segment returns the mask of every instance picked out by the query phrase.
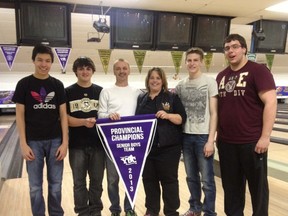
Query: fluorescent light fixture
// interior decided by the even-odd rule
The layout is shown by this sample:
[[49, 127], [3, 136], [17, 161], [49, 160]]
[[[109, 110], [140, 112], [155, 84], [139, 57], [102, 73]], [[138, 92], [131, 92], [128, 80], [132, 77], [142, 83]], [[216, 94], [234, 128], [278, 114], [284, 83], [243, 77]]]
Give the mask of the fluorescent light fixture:
[[284, 13], [288, 13], [288, 1], [283, 1], [283, 2], [273, 5], [265, 9], [266, 10], [271, 11]]

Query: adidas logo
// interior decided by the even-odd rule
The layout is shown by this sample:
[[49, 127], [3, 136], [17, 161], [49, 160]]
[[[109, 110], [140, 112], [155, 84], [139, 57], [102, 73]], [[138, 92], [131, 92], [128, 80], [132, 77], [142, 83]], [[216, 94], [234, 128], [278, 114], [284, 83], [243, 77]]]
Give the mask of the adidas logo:
[[32, 107], [35, 109], [56, 109], [56, 105], [55, 104], [51, 104], [47, 103], [49, 102], [54, 98], [55, 94], [55, 92], [54, 91], [47, 94], [45, 88], [41, 87], [40, 92], [41, 93], [34, 92], [36, 91], [31, 91], [31, 94], [34, 99], [40, 103], [38, 104], [36, 104]]

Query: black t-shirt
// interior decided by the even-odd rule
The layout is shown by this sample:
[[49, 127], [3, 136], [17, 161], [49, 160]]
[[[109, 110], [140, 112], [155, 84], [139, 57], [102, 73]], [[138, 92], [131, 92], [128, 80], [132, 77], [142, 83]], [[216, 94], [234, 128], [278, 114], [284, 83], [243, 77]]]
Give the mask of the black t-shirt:
[[62, 82], [55, 78], [50, 76], [46, 79], [42, 80], [30, 75], [20, 80], [17, 84], [15, 92], [12, 98], [13, 102], [25, 105], [25, 120], [26, 140], [43, 140], [56, 138], [61, 137], [62, 133], [59, 112], [59, 106], [66, 102], [64, 87]]
[[[102, 89], [100, 86], [93, 84], [89, 87], [83, 88], [76, 83], [66, 88], [67, 106], [67, 111], [70, 116], [77, 118], [98, 118], [97, 113], [98, 115], [99, 101], [99, 96]], [[95, 147], [101, 147], [101, 143], [99, 138], [95, 127], [91, 128], [88, 128], [84, 126], [79, 127], [69, 127], [69, 148], [84, 148], [88, 146]]]

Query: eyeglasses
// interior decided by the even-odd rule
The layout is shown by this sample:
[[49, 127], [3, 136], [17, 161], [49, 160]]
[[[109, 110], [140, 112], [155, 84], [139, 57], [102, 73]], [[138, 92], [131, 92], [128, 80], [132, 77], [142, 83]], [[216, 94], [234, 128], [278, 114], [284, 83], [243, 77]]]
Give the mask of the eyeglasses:
[[238, 44], [234, 44], [234, 45], [224, 47], [223, 51], [224, 50], [226, 52], [228, 52], [230, 49], [235, 50], [241, 48], [239, 47], [243, 47], [242, 46]]

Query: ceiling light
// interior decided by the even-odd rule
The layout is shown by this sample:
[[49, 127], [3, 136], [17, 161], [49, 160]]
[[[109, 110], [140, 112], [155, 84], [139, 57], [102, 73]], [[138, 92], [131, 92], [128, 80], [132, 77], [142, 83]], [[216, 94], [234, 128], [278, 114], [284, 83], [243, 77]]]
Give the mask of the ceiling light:
[[284, 1], [284, 2], [279, 3], [271, 6], [265, 9], [266, 10], [271, 11], [284, 13], [288, 13], [288, 1]]

